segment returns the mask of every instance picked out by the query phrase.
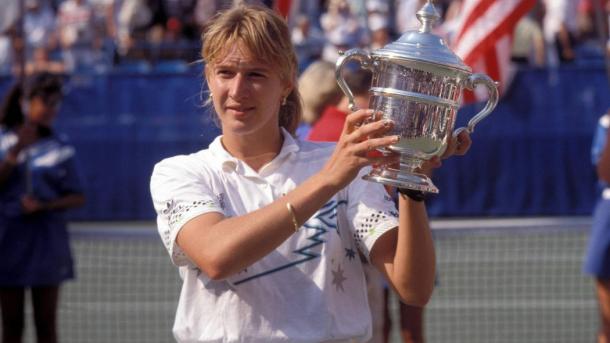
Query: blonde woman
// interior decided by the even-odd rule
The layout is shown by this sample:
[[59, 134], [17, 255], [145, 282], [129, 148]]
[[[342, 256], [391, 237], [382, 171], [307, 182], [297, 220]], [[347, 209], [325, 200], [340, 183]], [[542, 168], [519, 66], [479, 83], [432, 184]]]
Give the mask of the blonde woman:
[[[347, 117], [341, 138], [336, 144], [302, 142], [292, 137], [301, 117], [300, 97], [296, 85], [297, 62], [285, 21], [267, 8], [241, 5], [221, 14], [215, 18], [204, 35], [202, 54], [206, 63], [205, 74], [214, 110], [220, 121], [222, 132], [207, 148], [196, 153], [169, 158], [156, 165], [151, 178], [151, 192], [157, 214], [158, 229], [173, 262], [179, 267], [183, 281], [173, 332], [178, 342], [320, 342], [365, 341], [371, 334], [371, 318], [367, 301], [365, 280], [358, 252], [362, 253], [384, 276], [405, 302], [423, 306], [431, 297], [435, 272], [434, 250], [424, 203], [402, 196], [397, 210], [381, 184], [364, 181], [360, 177], [373, 163], [395, 163], [394, 157], [369, 157], [369, 151], [396, 143], [397, 137], [384, 135], [392, 126], [392, 122], [367, 120], [374, 113], [367, 109], [356, 111]], [[450, 145], [448, 154], [464, 153], [470, 144], [468, 135], [459, 136], [465, 149], [456, 152], [456, 139]], [[440, 160], [431, 160], [426, 167], [439, 166]]]

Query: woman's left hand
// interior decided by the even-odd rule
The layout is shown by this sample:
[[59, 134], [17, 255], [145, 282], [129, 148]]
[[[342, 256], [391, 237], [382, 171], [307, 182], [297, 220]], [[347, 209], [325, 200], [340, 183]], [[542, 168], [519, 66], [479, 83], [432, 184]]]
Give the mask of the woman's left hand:
[[431, 176], [433, 170], [440, 167], [442, 164], [442, 160], [450, 157], [454, 155], [462, 156], [466, 154], [470, 148], [472, 143], [469, 132], [465, 130], [458, 130], [450, 138], [446, 149], [442, 156], [436, 156], [424, 162], [420, 168], [420, 171], [426, 175]]

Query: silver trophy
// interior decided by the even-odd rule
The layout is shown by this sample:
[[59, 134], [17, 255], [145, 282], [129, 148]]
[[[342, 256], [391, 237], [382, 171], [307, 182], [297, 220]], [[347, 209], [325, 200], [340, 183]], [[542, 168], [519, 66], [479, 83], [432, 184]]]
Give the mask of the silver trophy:
[[[498, 92], [496, 83], [485, 74], [473, 74], [472, 69], [449, 49], [443, 39], [431, 32], [433, 25], [441, 17], [429, 0], [417, 13], [417, 17], [421, 24], [420, 30], [406, 32], [398, 40], [372, 52], [359, 49], [351, 49], [342, 54], [336, 63], [336, 76], [339, 86], [349, 98], [351, 110], [356, 110], [353, 94], [342, 75], [342, 70], [348, 61], [353, 60], [359, 62], [361, 67], [372, 71], [373, 76], [371, 84], [369, 108], [382, 112], [382, 118], [393, 121], [394, 126], [389, 135], [398, 135], [402, 139], [381, 153], [397, 153], [401, 156], [399, 166], [377, 166], [363, 178], [392, 186], [429, 192], [438, 193], [438, 189], [427, 176], [416, 172], [425, 160], [435, 156], [441, 156], [445, 150], [452, 135], [465, 129], [472, 133], [476, 124], [491, 113], [498, 103]], [[453, 131], [461, 93], [463, 87], [473, 90], [479, 83], [487, 88], [489, 96], [486, 106], [469, 121], [467, 127]]]

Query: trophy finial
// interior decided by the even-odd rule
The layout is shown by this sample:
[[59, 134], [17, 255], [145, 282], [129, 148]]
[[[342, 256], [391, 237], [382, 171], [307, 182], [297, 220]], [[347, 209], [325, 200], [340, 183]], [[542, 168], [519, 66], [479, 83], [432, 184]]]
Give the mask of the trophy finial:
[[421, 22], [422, 26], [421, 26], [419, 31], [423, 33], [427, 33], [431, 32], [434, 24], [440, 19], [440, 15], [434, 6], [431, 0], [428, 0], [424, 6], [416, 13], [417, 19]]

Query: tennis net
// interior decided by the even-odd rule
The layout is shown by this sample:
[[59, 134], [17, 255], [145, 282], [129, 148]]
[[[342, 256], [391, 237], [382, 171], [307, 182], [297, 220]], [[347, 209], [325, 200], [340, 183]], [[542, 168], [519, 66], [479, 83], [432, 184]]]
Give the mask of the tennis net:
[[[544, 218], [539, 219], [465, 220], [438, 220], [432, 222], [437, 252], [438, 284], [426, 311], [426, 336], [428, 342], [554, 342], [593, 342], [597, 326], [597, 307], [592, 280], [581, 273], [580, 267], [588, 235], [589, 218]], [[176, 268], [172, 266], [154, 228], [154, 223], [76, 223], [71, 226], [72, 243], [77, 267], [77, 280], [66, 283], [62, 290], [59, 313], [60, 341], [70, 343], [145, 342], [172, 342], [171, 328], [181, 284]], [[31, 310], [27, 311], [26, 342], [33, 342]], [[398, 328], [393, 326], [391, 342], [399, 342]], [[392, 297], [392, 317], [396, 320], [397, 305], [396, 298]]]

